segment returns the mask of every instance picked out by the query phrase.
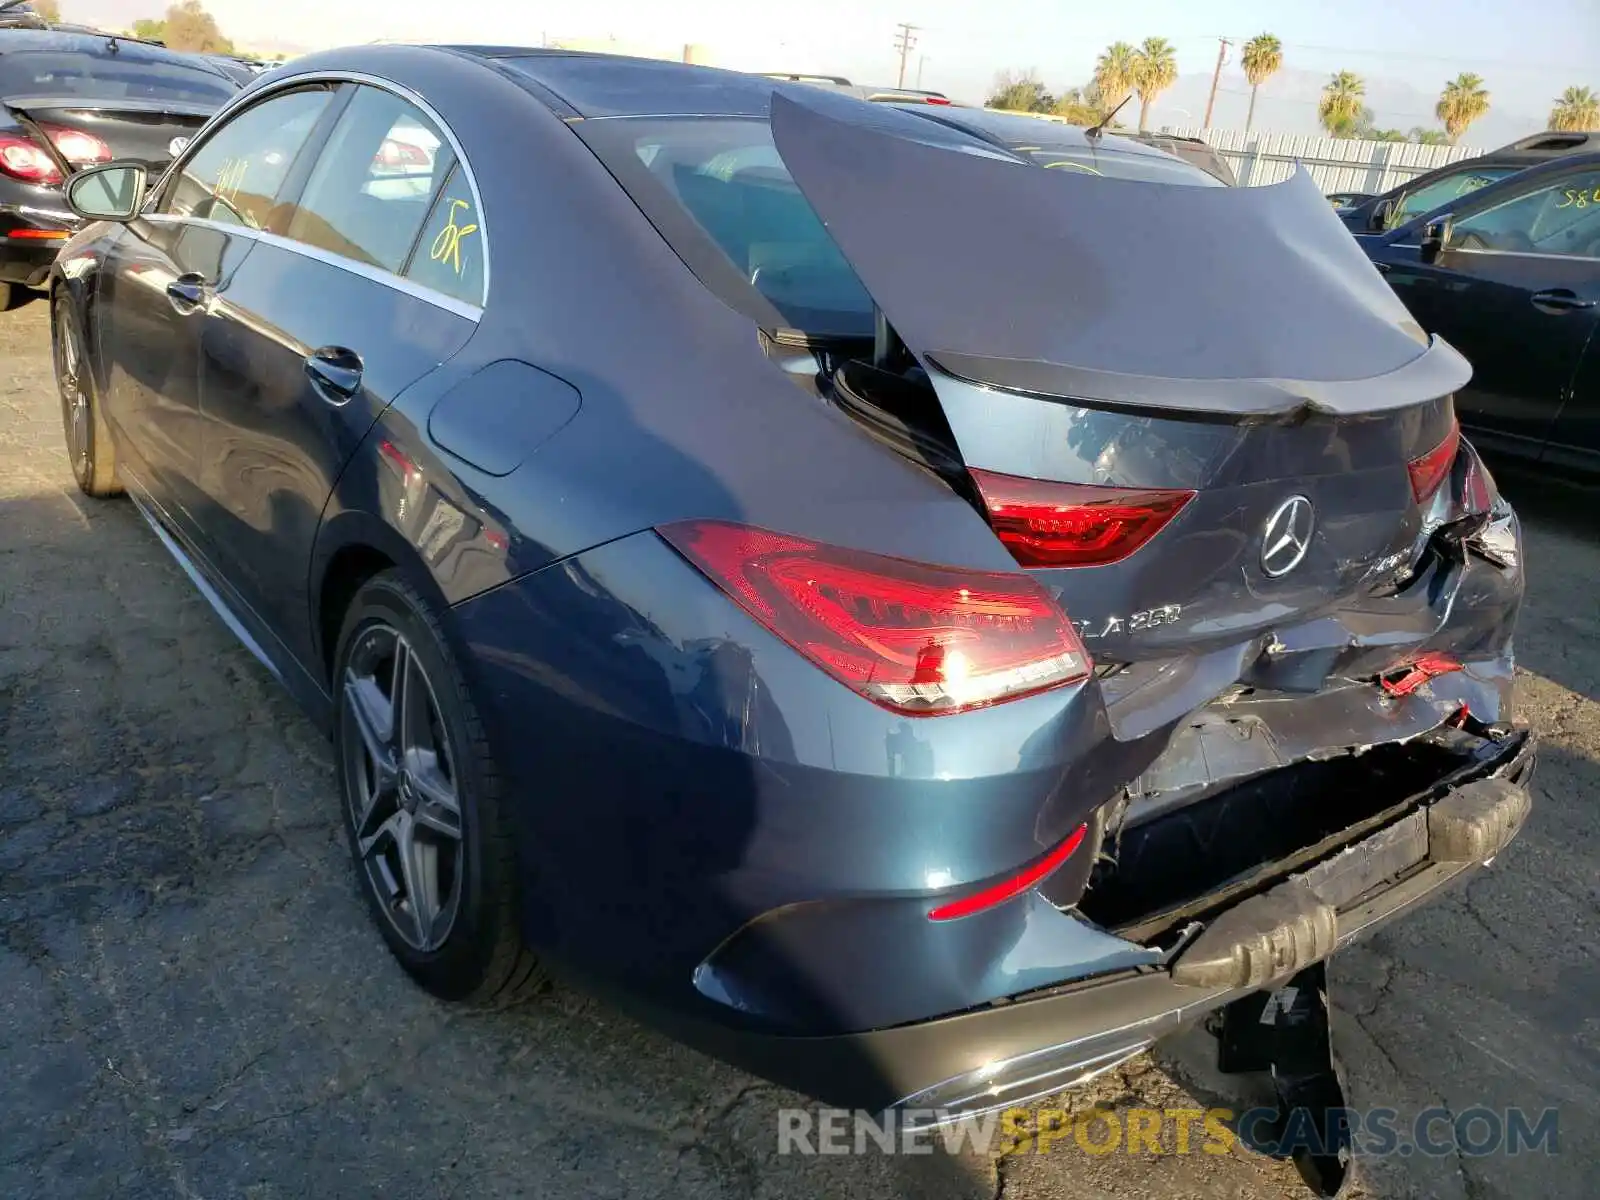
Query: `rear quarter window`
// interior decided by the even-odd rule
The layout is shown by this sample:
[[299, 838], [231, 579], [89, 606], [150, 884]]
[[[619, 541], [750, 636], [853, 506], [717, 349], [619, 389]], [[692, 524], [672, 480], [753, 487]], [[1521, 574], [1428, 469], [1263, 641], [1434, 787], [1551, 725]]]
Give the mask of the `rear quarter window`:
[[406, 275], [415, 282], [468, 304], [481, 305], [484, 299], [485, 264], [482, 219], [467, 178], [458, 163], [446, 182], [426, 221]]

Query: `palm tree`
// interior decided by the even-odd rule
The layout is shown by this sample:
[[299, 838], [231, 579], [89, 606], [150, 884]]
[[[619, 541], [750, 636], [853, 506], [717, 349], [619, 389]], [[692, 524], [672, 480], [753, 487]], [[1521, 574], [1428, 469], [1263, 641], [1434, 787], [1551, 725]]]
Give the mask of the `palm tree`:
[[1258, 88], [1282, 67], [1282, 48], [1278, 38], [1270, 34], [1264, 33], [1248, 41], [1243, 48], [1242, 63], [1251, 91], [1245, 133], [1249, 132], [1252, 126]]
[[1114, 109], [1134, 90], [1138, 53], [1132, 45], [1123, 41], [1118, 41], [1109, 46], [1097, 59], [1094, 75], [1094, 82], [1100, 94], [1100, 100], [1106, 111]]
[[1448, 138], [1442, 131], [1427, 129], [1420, 126], [1413, 126], [1407, 133], [1407, 140], [1413, 143], [1427, 145], [1440, 145], [1447, 144]]
[[1436, 115], [1444, 125], [1450, 144], [1455, 145], [1470, 124], [1488, 111], [1490, 106], [1490, 96], [1480, 76], [1464, 71], [1455, 79], [1446, 84], [1436, 107]]
[[1563, 131], [1581, 131], [1600, 130], [1600, 96], [1587, 87], [1568, 87], [1556, 101], [1549, 118], [1549, 129]]
[[1178, 75], [1174, 48], [1165, 38], [1146, 38], [1137, 51], [1133, 79], [1134, 88], [1139, 92], [1141, 106], [1139, 128], [1143, 132], [1147, 127], [1149, 109], [1156, 98], [1175, 83]]
[[1350, 135], [1359, 123], [1363, 111], [1364, 81], [1352, 72], [1341, 71], [1332, 76], [1322, 92], [1318, 108], [1319, 120], [1330, 135], [1337, 137]]

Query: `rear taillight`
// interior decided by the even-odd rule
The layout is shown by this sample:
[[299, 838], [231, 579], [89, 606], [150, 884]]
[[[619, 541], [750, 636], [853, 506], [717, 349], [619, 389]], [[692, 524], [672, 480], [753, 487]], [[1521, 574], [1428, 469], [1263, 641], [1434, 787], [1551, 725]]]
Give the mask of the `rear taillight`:
[[0, 133], [0, 170], [7, 175], [25, 182], [48, 185], [60, 183], [63, 177], [51, 157], [44, 149], [29, 138], [7, 133]]
[[886, 708], [913, 715], [940, 715], [984, 706], [1083, 680], [1092, 666], [1070, 620], [1046, 590], [1026, 575], [977, 572], [884, 556], [720, 521], [688, 521], [660, 528], [662, 537], [759, 622], [836, 680]]
[[1189, 490], [1161, 490], [1058, 483], [973, 469], [969, 472], [975, 481], [995, 532], [1021, 565], [1032, 568], [1093, 566], [1118, 562], [1136, 551], [1173, 519], [1196, 494]]
[[63, 157], [74, 166], [83, 166], [112, 161], [113, 155], [108, 145], [98, 137], [84, 131], [60, 126], [40, 126], [44, 131]]
[[[12, 133], [0, 133], [0, 171], [26, 182], [49, 185], [60, 184], [64, 178], [50, 153], [28, 136]], [[84, 131], [58, 126], [40, 126], [61, 156], [74, 166], [83, 166], [112, 161], [112, 151], [101, 139]]]
[[1409, 461], [1408, 468], [1414, 497], [1419, 503], [1431, 498], [1448, 475], [1457, 455], [1460, 439], [1459, 424], [1453, 422], [1449, 433], [1436, 447], [1424, 454]]

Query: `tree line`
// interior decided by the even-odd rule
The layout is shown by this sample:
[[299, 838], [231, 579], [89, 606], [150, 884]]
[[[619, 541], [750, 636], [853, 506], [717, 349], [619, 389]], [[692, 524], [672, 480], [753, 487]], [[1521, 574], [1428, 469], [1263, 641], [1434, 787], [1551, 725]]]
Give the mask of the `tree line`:
[[[1145, 131], [1153, 102], [1176, 82], [1178, 75], [1174, 49], [1165, 38], [1148, 38], [1138, 46], [1118, 40], [1099, 55], [1090, 83], [1053, 95], [1034, 72], [1008, 72], [999, 75], [986, 103], [989, 107], [1059, 115], [1076, 124], [1094, 124], [1135, 94], [1140, 100], [1138, 128]], [[1344, 70], [1334, 73], [1322, 89], [1318, 104], [1318, 121], [1331, 137], [1454, 145], [1473, 123], [1489, 112], [1491, 98], [1482, 76], [1466, 71], [1444, 84], [1434, 111], [1442, 129], [1415, 126], [1406, 131], [1377, 127], [1372, 109], [1365, 104], [1365, 81], [1357, 74]], [[1251, 90], [1245, 130], [1252, 129], [1258, 92], [1283, 66], [1283, 46], [1277, 37], [1265, 32], [1245, 42], [1240, 62]], [[1587, 87], [1573, 86], [1556, 98], [1547, 123], [1552, 130], [1600, 130], [1600, 94]]]

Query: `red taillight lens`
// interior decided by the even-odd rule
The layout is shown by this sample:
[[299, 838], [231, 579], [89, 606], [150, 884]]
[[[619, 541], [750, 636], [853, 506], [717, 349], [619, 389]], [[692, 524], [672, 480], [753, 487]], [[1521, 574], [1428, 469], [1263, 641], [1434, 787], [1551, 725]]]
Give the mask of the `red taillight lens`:
[[16, 179], [35, 184], [56, 184], [62, 182], [62, 174], [45, 150], [29, 138], [0, 133], [0, 171]]
[[[2, 133], [0, 137], [0, 171], [27, 182], [50, 185], [61, 183], [63, 176], [48, 152], [31, 138], [16, 134]], [[111, 150], [101, 139], [84, 131], [58, 126], [40, 126], [64, 159], [77, 167], [111, 161], [113, 157]]]
[[977, 485], [994, 530], [1019, 563], [1026, 567], [1073, 567], [1113, 564], [1131, 555], [1171, 521], [1195, 495], [1194, 491], [1137, 489], [1058, 483], [973, 469], [969, 472]]
[[1420, 503], [1430, 498], [1448, 475], [1459, 450], [1460, 435], [1459, 424], [1453, 423], [1450, 432], [1435, 448], [1409, 462], [1408, 469], [1415, 499]]
[[57, 126], [40, 126], [67, 161], [77, 167], [112, 161], [113, 155], [108, 145], [92, 134], [79, 130]]
[[929, 920], [940, 921], [958, 919], [989, 909], [1036, 886], [1067, 861], [1082, 843], [1087, 831], [1087, 825], [1079, 827], [1059, 846], [1044, 858], [1026, 870], [1009, 879], [973, 894], [934, 908], [928, 914]]
[[761, 623], [834, 678], [880, 705], [911, 715], [940, 715], [997, 703], [1081, 680], [1089, 674], [1090, 660], [1065, 613], [1039, 584], [1025, 575], [977, 572], [883, 556], [720, 521], [689, 521], [660, 528], [662, 537]]

